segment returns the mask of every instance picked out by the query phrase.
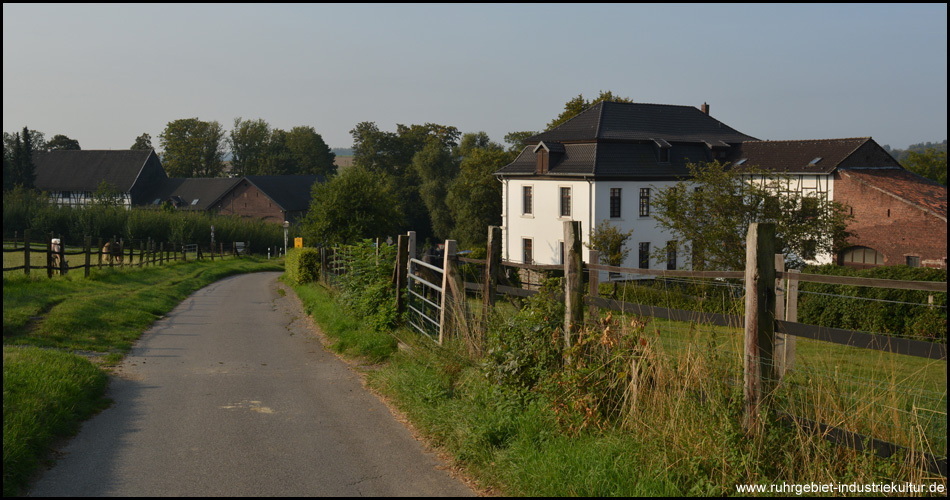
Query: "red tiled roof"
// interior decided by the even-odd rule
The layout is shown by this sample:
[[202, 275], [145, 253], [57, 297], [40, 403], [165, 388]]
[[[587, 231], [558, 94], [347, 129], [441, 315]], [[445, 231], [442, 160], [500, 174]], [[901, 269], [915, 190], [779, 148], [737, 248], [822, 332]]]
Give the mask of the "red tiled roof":
[[870, 186], [890, 195], [934, 213], [946, 220], [948, 211], [947, 202], [947, 187], [911, 172], [901, 168], [883, 168], [881, 169], [839, 169], [840, 173], [866, 185]]

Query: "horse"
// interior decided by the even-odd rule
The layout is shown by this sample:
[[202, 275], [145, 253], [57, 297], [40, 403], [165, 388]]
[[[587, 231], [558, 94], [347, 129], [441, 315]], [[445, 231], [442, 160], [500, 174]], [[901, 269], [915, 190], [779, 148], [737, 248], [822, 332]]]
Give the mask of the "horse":
[[110, 241], [103, 246], [101, 256], [101, 262], [106, 262], [111, 265], [116, 262], [121, 266], [123, 262], [122, 250], [118, 242]]
[[67, 274], [68, 270], [68, 264], [65, 259], [64, 248], [59, 238], [55, 238], [51, 240], [51, 264], [54, 269], [58, 269], [61, 275]]

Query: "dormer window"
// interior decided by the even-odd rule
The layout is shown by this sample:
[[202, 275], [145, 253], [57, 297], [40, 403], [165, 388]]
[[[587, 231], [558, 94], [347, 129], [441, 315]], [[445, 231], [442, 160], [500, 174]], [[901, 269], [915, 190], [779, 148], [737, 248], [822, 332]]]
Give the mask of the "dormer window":
[[556, 163], [565, 150], [562, 144], [554, 142], [550, 143], [541, 142], [533, 149], [536, 156], [536, 174], [544, 174], [548, 173], [552, 165]]
[[705, 141], [706, 146], [708, 147], [711, 152], [711, 155], [714, 160], [724, 160], [727, 156], [730, 146], [729, 144], [721, 140], [715, 140], [711, 141]]
[[653, 140], [657, 147], [657, 157], [659, 163], [670, 163], [670, 153], [671, 145], [667, 141], [658, 138], [654, 138]]

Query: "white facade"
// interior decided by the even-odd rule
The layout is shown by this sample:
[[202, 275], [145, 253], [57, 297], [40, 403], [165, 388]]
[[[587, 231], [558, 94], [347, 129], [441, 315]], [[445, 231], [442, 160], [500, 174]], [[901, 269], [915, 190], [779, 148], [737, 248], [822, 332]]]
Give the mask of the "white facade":
[[[675, 181], [650, 182], [644, 181], [595, 181], [591, 179], [526, 179], [504, 178], [503, 183], [503, 235], [502, 250], [504, 260], [521, 263], [525, 261], [525, 245], [529, 245], [533, 264], [562, 264], [564, 234], [563, 221], [581, 221], [583, 260], [589, 261], [589, 234], [592, 227], [607, 219], [621, 231], [634, 231], [626, 246], [631, 251], [622, 267], [639, 268], [639, 243], [649, 243], [650, 254], [658, 248], [665, 248], [667, 242], [673, 239], [668, 232], [658, 227], [652, 214], [640, 216], [640, 198], [642, 189], [649, 189], [644, 194], [652, 198], [660, 190], [674, 185]], [[619, 188], [620, 212], [619, 217], [611, 217], [611, 191]], [[562, 192], [566, 188], [570, 193], [570, 215], [562, 216]], [[666, 268], [666, 263], [660, 263], [650, 255], [650, 269]], [[530, 208], [525, 206], [525, 188], [530, 188], [531, 196]], [[681, 259], [678, 268], [683, 268]]]
[[[668, 242], [676, 238], [657, 224], [654, 218], [652, 202], [659, 191], [675, 185], [677, 181], [643, 181], [579, 179], [575, 177], [566, 179], [503, 178], [502, 247], [504, 261], [525, 263], [527, 249], [533, 264], [563, 264], [564, 221], [581, 221], [584, 262], [589, 261], [589, 235], [591, 228], [607, 219], [622, 232], [634, 230], [627, 243], [628, 257], [620, 267], [640, 268], [640, 253], [643, 243], [648, 244], [649, 269], [668, 269], [668, 262], [660, 262], [653, 256], [658, 249], [666, 248]], [[801, 197], [817, 197], [833, 201], [834, 185], [832, 174], [790, 174], [785, 190], [798, 193]], [[619, 192], [619, 217], [611, 217], [611, 194]], [[569, 189], [570, 198], [569, 215], [562, 215], [562, 192]], [[814, 263], [823, 264], [834, 262], [831, 254], [819, 254]], [[677, 255], [675, 269], [688, 269], [688, 259]], [[641, 215], [641, 195], [647, 196], [648, 215]], [[530, 203], [525, 202], [525, 187], [530, 189]], [[755, 182], [766, 182], [762, 177], [751, 179]]]

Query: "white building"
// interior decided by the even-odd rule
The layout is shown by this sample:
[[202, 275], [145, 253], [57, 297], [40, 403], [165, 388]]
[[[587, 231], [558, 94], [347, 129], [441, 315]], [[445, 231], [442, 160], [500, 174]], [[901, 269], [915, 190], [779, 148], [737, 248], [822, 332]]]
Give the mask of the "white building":
[[[732, 129], [709, 115], [708, 104], [701, 107], [631, 103], [600, 102], [554, 129], [528, 138], [524, 149], [514, 161], [495, 172], [503, 187], [502, 226], [503, 231], [502, 254], [506, 261], [545, 264], [563, 264], [563, 221], [581, 221], [584, 260], [589, 262], [589, 231], [606, 219], [623, 232], [634, 230], [628, 245], [630, 252], [622, 268], [681, 269], [689, 259], [666, 250], [675, 237], [656, 225], [651, 203], [658, 192], [689, 178], [688, 164], [718, 160], [737, 168], [752, 167], [781, 175], [788, 183], [782, 189], [806, 199], [815, 198], [844, 203], [855, 219], [849, 227], [853, 234], [836, 255], [800, 256], [815, 264], [835, 263], [857, 267], [900, 264], [946, 267], [946, 188], [907, 171], [870, 137], [785, 141], [761, 141]], [[765, 182], [764, 178], [749, 177], [752, 182]], [[654, 258], [658, 251], [667, 259]]]
[[599, 102], [553, 130], [526, 139], [528, 145], [514, 161], [496, 172], [503, 185], [503, 258], [510, 261], [543, 264], [563, 264], [563, 221], [580, 221], [584, 246], [584, 260], [588, 260], [589, 231], [605, 219], [622, 231], [634, 230], [628, 245], [631, 251], [622, 268], [682, 269], [682, 258], [671, 252], [663, 264], [653, 257], [657, 249], [666, 248], [674, 237], [658, 227], [653, 217], [651, 199], [658, 192], [689, 176], [688, 163], [728, 159], [731, 149], [737, 148], [742, 142], [756, 140], [725, 125], [709, 115], [709, 108], [635, 103]]

